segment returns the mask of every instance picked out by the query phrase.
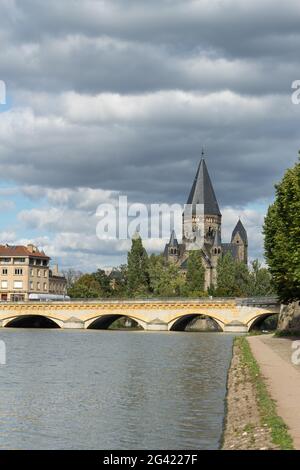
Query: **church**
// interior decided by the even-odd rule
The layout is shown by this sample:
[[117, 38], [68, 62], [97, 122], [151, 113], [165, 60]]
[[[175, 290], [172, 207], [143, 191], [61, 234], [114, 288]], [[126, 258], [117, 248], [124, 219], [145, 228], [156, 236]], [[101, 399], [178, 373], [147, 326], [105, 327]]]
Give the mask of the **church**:
[[[205, 289], [217, 285], [217, 265], [219, 258], [229, 252], [236, 261], [240, 261], [247, 264], [248, 260], [248, 242], [247, 233], [240, 219], [233, 230], [230, 243], [222, 243], [222, 217], [212, 183], [210, 178], [205, 160], [202, 153], [202, 158], [199, 165], [185, 208], [182, 215], [182, 243], [178, 243], [175, 232], [171, 233], [169, 242], [165, 245], [164, 256], [166, 260], [178, 264], [183, 270], [187, 270], [187, 262], [189, 254], [192, 250], [200, 249], [205, 270]], [[200, 206], [201, 214], [197, 213]]]

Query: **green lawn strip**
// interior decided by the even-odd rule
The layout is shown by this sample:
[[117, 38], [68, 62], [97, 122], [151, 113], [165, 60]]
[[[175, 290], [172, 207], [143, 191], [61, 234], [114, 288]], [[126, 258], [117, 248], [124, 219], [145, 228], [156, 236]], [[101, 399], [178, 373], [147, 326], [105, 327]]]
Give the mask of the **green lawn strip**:
[[267, 425], [271, 432], [271, 437], [274, 444], [278, 446], [283, 450], [291, 450], [294, 448], [292, 439], [288, 433], [288, 429], [281, 417], [279, 417], [276, 411], [276, 405], [274, 401], [270, 396], [260, 371], [259, 366], [252, 353], [246, 337], [237, 337], [235, 340], [238, 347], [241, 353], [241, 361], [244, 367], [247, 367], [250, 373], [251, 379], [255, 385], [257, 393], [257, 401], [262, 423]]

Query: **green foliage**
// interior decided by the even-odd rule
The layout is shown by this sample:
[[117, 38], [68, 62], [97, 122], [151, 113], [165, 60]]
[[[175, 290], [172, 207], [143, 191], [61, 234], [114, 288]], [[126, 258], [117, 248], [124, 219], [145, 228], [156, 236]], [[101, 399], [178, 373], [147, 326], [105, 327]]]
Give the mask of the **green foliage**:
[[274, 444], [279, 446], [283, 450], [289, 450], [293, 449], [293, 442], [288, 432], [288, 429], [282, 418], [278, 416], [275, 403], [270, 396], [266, 385], [261, 373], [259, 366], [252, 353], [248, 342], [245, 337], [235, 337], [235, 343], [241, 356], [242, 365], [249, 370], [250, 376], [255, 386], [256, 392], [256, 397], [262, 425], [267, 425], [271, 432], [271, 437]]
[[264, 267], [262, 267], [258, 260], [254, 260], [251, 264], [249, 279], [249, 286], [248, 295], [253, 297], [258, 296], [265, 296], [274, 295], [275, 291], [271, 275], [268, 269]]
[[265, 256], [271, 272], [277, 292], [282, 302], [288, 302], [300, 299], [300, 163], [298, 163], [292, 168], [287, 170], [281, 182], [276, 187], [276, 195], [274, 203], [269, 208], [265, 220], [263, 230], [265, 238]]
[[141, 238], [138, 237], [132, 240], [132, 245], [131, 250], [128, 254], [127, 286], [127, 291], [129, 296], [136, 297], [141, 297], [149, 295], [149, 262], [147, 253], [143, 246]]
[[119, 298], [123, 298], [127, 296], [127, 273], [128, 269], [126, 264], [122, 265], [117, 268], [113, 269], [109, 277], [112, 290], [112, 295], [115, 297]]
[[106, 275], [105, 271], [99, 269], [95, 273], [89, 274], [85, 274], [79, 277], [68, 290], [68, 295], [73, 298], [104, 298], [108, 297], [112, 295], [112, 290], [109, 277]]
[[68, 291], [68, 295], [73, 298], [97, 298], [101, 296], [101, 286], [99, 282], [95, 278], [93, 274], [85, 274], [80, 277]]
[[110, 280], [109, 276], [107, 276], [104, 270], [99, 269], [94, 273], [92, 274], [94, 278], [98, 283], [100, 287], [100, 296], [103, 297], [109, 297], [112, 293], [112, 289], [110, 284]]
[[212, 295], [228, 297], [245, 297], [266, 296], [274, 294], [274, 290], [270, 273], [266, 268], [262, 267], [258, 260], [254, 260], [251, 264], [250, 270], [244, 263], [235, 261], [230, 253], [228, 253], [218, 260], [217, 273], [218, 285], [216, 289], [213, 289]]
[[203, 263], [202, 255], [200, 250], [195, 250], [190, 252], [187, 262], [186, 284], [182, 288], [182, 292], [184, 296], [191, 297], [200, 297], [205, 295], [204, 291], [205, 281], [205, 269]]
[[73, 298], [105, 298], [109, 297], [124, 298], [146, 297], [150, 295], [158, 297], [172, 297], [176, 296], [193, 297], [200, 297], [208, 295], [227, 297], [254, 296], [261, 296], [273, 294], [270, 274], [266, 268], [262, 268], [257, 260], [253, 262], [250, 272], [244, 262], [236, 262], [229, 253], [219, 259], [217, 268], [218, 286], [209, 288], [208, 292], [205, 292], [205, 269], [203, 263], [203, 256], [200, 250], [191, 251], [188, 256], [186, 277], [177, 264], [166, 261], [162, 255], [151, 255], [149, 259], [140, 238], [136, 238], [132, 242], [131, 250], [128, 254], [128, 265], [122, 265], [114, 270], [108, 275], [99, 268], [95, 273], [83, 275], [73, 282], [67, 293]]
[[176, 296], [180, 295], [181, 290], [184, 283], [184, 279], [183, 275], [180, 271], [179, 267], [172, 263], [167, 263], [164, 259], [162, 255], [156, 255], [152, 254], [149, 259], [149, 273], [150, 289], [154, 296], [165, 297], [169, 297]]
[[218, 296], [224, 297], [247, 296], [247, 287], [249, 283], [249, 274], [247, 266], [243, 263], [235, 261], [230, 253], [226, 253], [223, 257], [219, 258], [217, 268], [217, 287], [214, 293]]

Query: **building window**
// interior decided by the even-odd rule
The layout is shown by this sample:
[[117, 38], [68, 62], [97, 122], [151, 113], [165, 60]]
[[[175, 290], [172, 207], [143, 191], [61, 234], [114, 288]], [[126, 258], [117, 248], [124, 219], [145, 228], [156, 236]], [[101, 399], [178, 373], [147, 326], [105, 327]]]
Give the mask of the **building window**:
[[2, 258], [1, 260], [1, 264], [6, 264], [11, 262], [11, 258]]
[[30, 289], [33, 290], [34, 290], [34, 284], [32, 280], [30, 283]]
[[2, 281], [1, 284], [1, 288], [3, 289], [7, 289], [8, 287], [8, 281]]
[[47, 276], [48, 271], [46, 270], [44, 270], [44, 277], [48, 277]]
[[4, 268], [6, 269], [2, 269], [2, 275], [7, 275], [8, 273], [8, 269]]
[[34, 269], [31, 269], [30, 274], [33, 278], [34, 275]]
[[40, 277], [41, 276], [41, 272], [39, 268], [37, 271], [37, 276]]
[[25, 263], [26, 259], [24, 258], [14, 258], [14, 264]]
[[14, 281], [14, 289], [23, 289], [23, 282], [21, 281]]
[[17, 268], [16, 268], [14, 272], [16, 276], [17, 275], [22, 275], [23, 273], [23, 269]]
[[40, 290], [40, 282], [38, 282], [37, 285], [37, 290]]
[[47, 283], [44, 283], [44, 291], [47, 291]]

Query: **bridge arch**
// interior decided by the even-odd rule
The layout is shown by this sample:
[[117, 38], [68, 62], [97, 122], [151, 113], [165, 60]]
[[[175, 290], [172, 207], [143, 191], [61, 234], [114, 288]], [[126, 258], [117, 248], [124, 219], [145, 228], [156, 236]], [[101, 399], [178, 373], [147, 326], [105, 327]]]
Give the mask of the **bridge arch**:
[[2, 326], [8, 328], [40, 328], [55, 329], [63, 327], [63, 322], [59, 320], [43, 315], [27, 314], [25, 315], [20, 315], [16, 317], [7, 318], [2, 321]]
[[123, 314], [106, 314], [95, 317], [92, 318], [85, 322], [85, 328], [90, 329], [107, 329], [116, 321], [121, 318], [126, 318], [133, 321], [143, 329], [145, 329], [146, 323], [134, 317], [121, 313]]
[[[273, 317], [277, 317], [277, 321], [279, 317], [279, 313], [273, 312], [266, 312], [258, 315], [257, 315], [250, 320], [247, 324], [248, 328], [248, 332], [249, 331], [256, 329], [259, 329], [262, 325], [266, 319]], [[275, 326], [274, 330], [276, 328]]]
[[188, 314], [183, 314], [177, 317], [171, 321], [168, 325], [168, 329], [171, 331], [185, 331], [186, 327], [194, 320], [197, 318], [202, 319], [200, 318], [212, 320], [215, 326], [217, 332], [218, 331], [223, 332], [224, 330], [224, 323], [219, 320], [213, 316], [204, 314], [202, 313], [190, 313]]

